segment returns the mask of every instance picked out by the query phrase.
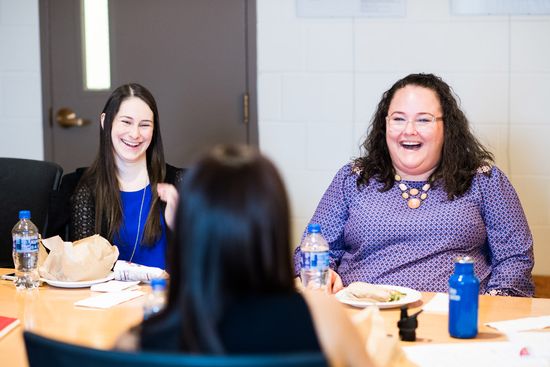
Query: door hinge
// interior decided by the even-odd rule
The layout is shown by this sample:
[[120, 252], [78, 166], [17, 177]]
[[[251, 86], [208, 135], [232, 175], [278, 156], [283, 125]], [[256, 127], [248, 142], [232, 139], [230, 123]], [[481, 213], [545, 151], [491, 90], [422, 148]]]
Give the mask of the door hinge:
[[248, 93], [244, 93], [243, 96], [243, 122], [244, 124], [248, 124], [249, 120], [249, 97]]

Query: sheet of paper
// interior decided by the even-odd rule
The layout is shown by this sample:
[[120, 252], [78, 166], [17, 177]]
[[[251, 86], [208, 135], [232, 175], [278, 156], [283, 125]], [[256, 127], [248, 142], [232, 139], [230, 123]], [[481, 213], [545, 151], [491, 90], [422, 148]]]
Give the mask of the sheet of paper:
[[550, 367], [549, 361], [545, 357], [527, 356], [522, 356], [517, 346], [510, 342], [470, 342], [472, 343], [422, 345], [403, 348], [408, 358], [419, 366], [426, 367], [441, 367], [488, 366], [511, 367]]
[[113, 293], [105, 293], [95, 296], [90, 297], [79, 301], [75, 302], [75, 306], [105, 309], [138, 297], [146, 294], [142, 291], [137, 291], [132, 290], [128, 291], [124, 291]]
[[139, 281], [124, 281], [113, 280], [103, 283], [95, 284], [90, 287], [91, 291], [100, 292], [118, 292], [124, 290], [132, 290], [138, 288]]
[[484, 323], [488, 326], [496, 329], [502, 332], [506, 333], [523, 331], [539, 329], [543, 329], [550, 326], [550, 315], [548, 316], [532, 317], [509, 320], [504, 321], [492, 322]]
[[527, 356], [531, 356], [539, 358], [544, 358], [548, 361], [550, 367], [550, 332], [543, 331], [541, 332], [528, 332], [510, 333], [506, 335], [510, 341], [514, 346], [514, 348], [520, 352], [520, 354]]
[[444, 293], [438, 293], [426, 304], [422, 308], [424, 312], [435, 313], [441, 313], [448, 314], [449, 303], [449, 299], [448, 294]]

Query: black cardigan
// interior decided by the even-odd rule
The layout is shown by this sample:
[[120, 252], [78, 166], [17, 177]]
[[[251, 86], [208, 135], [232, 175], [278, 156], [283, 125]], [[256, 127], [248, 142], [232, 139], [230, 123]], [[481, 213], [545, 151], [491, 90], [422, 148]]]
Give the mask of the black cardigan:
[[[89, 191], [87, 195], [82, 195], [87, 190], [80, 190], [80, 193], [76, 193], [75, 190], [83, 174], [87, 168], [83, 167], [63, 176], [59, 190], [55, 192], [51, 195], [48, 213], [49, 223], [47, 233], [43, 236], [46, 238], [58, 235], [66, 241], [78, 239], [95, 234], [95, 205], [93, 197]], [[71, 215], [75, 206], [83, 207], [87, 208], [86, 213], [77, 214], [77, 215], [87, 215], [86, 225], [79, 231], [70, 230]], [[165, 182], [178, 186], [184, 177], [185, 170], [166, 164], [166, 173]]]

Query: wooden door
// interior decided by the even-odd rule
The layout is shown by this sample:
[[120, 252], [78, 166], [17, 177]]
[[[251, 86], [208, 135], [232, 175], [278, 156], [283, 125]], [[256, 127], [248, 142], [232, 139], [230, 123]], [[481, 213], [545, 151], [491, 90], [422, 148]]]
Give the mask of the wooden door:
[[[99, 116], [112, 89], [129, 82], [138, 82], [149, 88], [157, 100], [161, 129], [167, 162], [180, 167], [189, 166], [197, 154], [218, 143], [245, 143], [257, 145], [257, 115], [255, 106], [256, 94], [255, 2], [251, 0], [109, 0], [109, 13], [111, 68], [111, 90], [91, 91], [84, 89], [81, 25], [81, 0], [47, 0], [40, 2], [44, 103], [44, 135], [46, 159], [57, 162], [68, 172], [91, 163], [97, 152], [99, 141]], [[61, 108], [69, 108], [80, 118], [91, 121], [89, 125], [68, 128], [60, 127], [55, 118]], [[244, 107], [244, 95], [248, 96], [249, 110]]]

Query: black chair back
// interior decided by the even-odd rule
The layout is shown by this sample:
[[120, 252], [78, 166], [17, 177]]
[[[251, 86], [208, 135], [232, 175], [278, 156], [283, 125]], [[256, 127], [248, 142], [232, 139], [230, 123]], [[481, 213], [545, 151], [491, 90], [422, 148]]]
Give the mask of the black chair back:
[[11, 230], [18, 220], [18, 210], [31, 210], [31, 221], [36, 225], [41, 234], [46, 233], [48, 224], [48, 214], [49, 202], [51, 193], [58, 189], [63, 171], [60, 166], [52, 162], [25, 159], [9, 158], [0, 158], [0, 267], [13, 267]]
[[58, 235], [65, 241], [70, 241], [69, 233], [69, 229], [71, 217], [71, 198], [81, 178], [87, 167], [81, 167], [70, 173], [63, 175], [59, 189], [53, 193], [51, 198], [48, 216], [49, 220], [47, 230], [44, 235], [44, 238], [48, 238], [53, 236]]
[[24, 337], [29, 365], [31, 367], [75, 367], [94, 367], [98, 366], [107, 367], [207, 367], [323, 367], [328, 365], [323, 355], [318, 353], [236, 356], [216, 356], [160, 353], [139, 352], [135, 353], [94, 349], [61, 342], [46, 338], [26, 331]]

